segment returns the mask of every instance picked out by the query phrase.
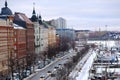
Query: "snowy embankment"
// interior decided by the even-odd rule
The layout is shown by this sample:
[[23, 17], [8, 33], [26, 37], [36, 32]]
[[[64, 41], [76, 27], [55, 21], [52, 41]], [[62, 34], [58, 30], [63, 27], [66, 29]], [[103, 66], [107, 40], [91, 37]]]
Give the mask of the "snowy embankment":
[[76, 80], [74, 79], [78, 76], [78, 72], [79, 73], [86, 62], [91, 55], [91, 54], [93, 51], [91, 48], [88, 52], [80, 61], [72, 71], [69, 75], [69, 80]]
[[120, 41], [116, 40], [88, 40], [87, 43], [90, 44], [102, 45], [104, 47], [109, 47], [107, 48], [116, 47], [120, 47]]
[[96, 57], [96, 52], [94, 51], [93, 50], [92, 55], [89, 56], [91, 57], [89, 57], [84, 65], [81, 70], [78, 74], [78, 77], [76, 77], [76, 80], [88, 80], [89, 75], [89, 71], [91, 67], [95, 57]]

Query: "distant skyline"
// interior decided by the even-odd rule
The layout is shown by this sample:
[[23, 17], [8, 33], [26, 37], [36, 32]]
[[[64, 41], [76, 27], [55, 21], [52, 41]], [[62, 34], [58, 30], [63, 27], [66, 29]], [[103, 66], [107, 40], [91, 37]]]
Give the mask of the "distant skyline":
[[[101, 30], [106, 30], [105, 24], [106, 25], [108, 25], [107, 30], [119, 30], [120, 32], [120, 0], [7, 0], [8, 4], [8, 7], [12, 10], [13, 14], [15, 12], [20, 12], [24, 13], [29, 17], [31, 17], [33, 9], [33, 3], [35, 3], [35, 9], [37, 14], [41, 14], [42, 18], [42, 19], [46, 20], [55, 19], [59, 17], [62, 17], [66, 19], [67, 20], [67, 24], [69, 28], [80, 29], [96, 30], [100, 30], [98, 29], [101, 28]], [[5, 0], [0, 0], [0, 8], [4, 7], [4, 4]]]

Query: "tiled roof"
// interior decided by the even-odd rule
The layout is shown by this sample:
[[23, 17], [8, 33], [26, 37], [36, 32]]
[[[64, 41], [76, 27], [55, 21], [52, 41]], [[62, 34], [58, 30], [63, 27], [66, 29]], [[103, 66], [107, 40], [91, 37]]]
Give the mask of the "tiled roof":
[[15, 20], [22, 21], [24, 21], [29, 24], [33, 24], [31, 21], [25, 14], [17, 12], [16, 14], [15, 12]]

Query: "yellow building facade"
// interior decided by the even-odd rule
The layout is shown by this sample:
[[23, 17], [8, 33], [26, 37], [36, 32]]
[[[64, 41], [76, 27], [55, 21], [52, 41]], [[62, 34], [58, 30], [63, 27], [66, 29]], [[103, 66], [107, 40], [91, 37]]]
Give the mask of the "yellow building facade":
[[51, 27], [50, 27], [48, 29], [48, 46], [51, 47], [55, 47], [56, 43], [56, 29]]

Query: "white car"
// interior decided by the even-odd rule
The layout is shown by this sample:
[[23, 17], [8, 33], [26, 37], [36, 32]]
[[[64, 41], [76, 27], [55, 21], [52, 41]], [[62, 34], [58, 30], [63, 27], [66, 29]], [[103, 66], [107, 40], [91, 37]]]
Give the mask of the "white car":
[[19, 77], [19, 73], [13, 73], [14, 78], [13, 76], [14, 80], [20, 80]]

